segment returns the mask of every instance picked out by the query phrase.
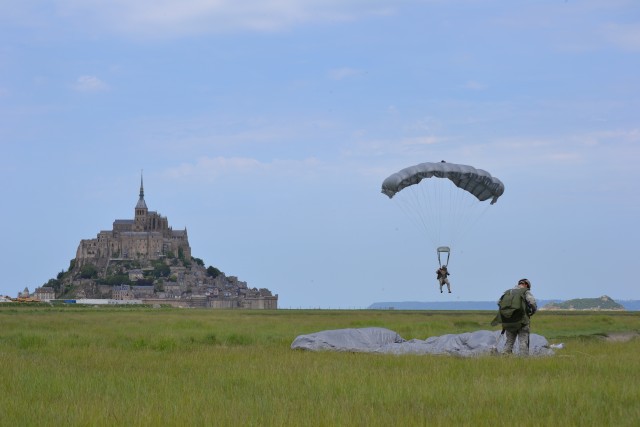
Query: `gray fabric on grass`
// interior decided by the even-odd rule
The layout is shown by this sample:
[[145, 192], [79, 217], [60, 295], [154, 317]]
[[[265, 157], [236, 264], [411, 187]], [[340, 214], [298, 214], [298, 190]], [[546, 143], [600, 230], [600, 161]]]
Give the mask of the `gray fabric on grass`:
[[[467, 357], [501, 353], [504, 347], [505, 339], [498, 331], [483, 330], [458, 334], [451, 334], [433, 337], [422, 340], [417, 339], [405, 340], [396, 332], [384, 328], [373, 327], [369, 328], [353, 328], [322, 331], [310, 334], [298, 336], [291, 345], [291, 349], [299, 349], [313, 351], [335, 351], [392, 354], [437, 354]], [[531, 333], [529, 354], [533, 356], [554, 355], [553, 351], [545, 337]], [[513, 353], [518, 354], [517, 345]]]

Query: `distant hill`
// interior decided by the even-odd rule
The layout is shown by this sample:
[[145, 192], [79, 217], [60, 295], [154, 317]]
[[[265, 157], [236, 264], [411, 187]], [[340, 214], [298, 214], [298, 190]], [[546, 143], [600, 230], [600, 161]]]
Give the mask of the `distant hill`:
[[541, 308], [543, 310], [625, 310], [624, 306], [616, 302], [606, 295], [599, 298], [590, 298], [574, 299], [562, 302], [548, 304]]
[[[370, 305], [368, 309], [383, 309], [387, 310], [391, 309], [400, 310], [496, 310], [497, 306], [496, 301], [441, 301], [431, 302], [409, 301], [401, 302], [377, 302]], [[621, 300], [613, 303], [623, 306], [623, 309], [630, 311], [640, 311], [640, 300]], [[563, 303], [576, 300], [563, 301], [558, 299], [550, 300], [538, 300], [538, 305], [540, 309], [545, 309], [550, 304], [554, 304]], [[583, 299], [586, 300], [601, 300], [598, 298], [592, 299]]]

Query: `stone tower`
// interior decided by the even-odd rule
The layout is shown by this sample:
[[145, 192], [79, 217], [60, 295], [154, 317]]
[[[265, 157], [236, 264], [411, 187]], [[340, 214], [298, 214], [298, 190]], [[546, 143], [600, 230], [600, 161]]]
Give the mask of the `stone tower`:
[[191, 250], [188, 240], [187, 230], [173, 230], [169, 225], [167, 218], [154, 211], [149, 211], [144, 198], [143, 178], [141, 174], [139, 198], [134, 211], [134, 219], [116, 219], [111, 230], [100, 231], [95, 239], [85, 239], [81, 240], [76, 256], [76, 266], [80, 267], [86, 263], [90, 263], [100, 268], [108, 265], [110, 261], [121, 260], [130, 260], [147, 261], [161, 259], [167, 257], [180, 257], [188, 261], [191, 257]]
[[139, 199], [135, 207], [134, 226], [134, 231], [144, 231], [146, 220], [148, 213], [148, 209], [146, 203], [144, 199], [144, 195], [143, 178], [141, 173], [140, 191], [139, 195]]

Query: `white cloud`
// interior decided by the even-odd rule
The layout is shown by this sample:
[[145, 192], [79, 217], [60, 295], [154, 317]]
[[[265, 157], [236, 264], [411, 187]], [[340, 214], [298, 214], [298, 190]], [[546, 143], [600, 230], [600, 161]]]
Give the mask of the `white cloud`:
[[428, 145], [431, 145], [439, 143], [444, 139], [433, 136], [422, 136], [416, 137], [407, 138], [399, 143], [405, 146]]
[[74, 85], [74, 90], [81, 92], [98, 92], [106, 90], [109, 88], [107, 84], [95, 76], [84, 75], [84, 76], [79, 76]]
[[640, 129], [632, 129], [628, 130], [606, 130], [590, 133], [585, 135], [581, 135], [574, 138], [584, 144], [590, 146], [594, 146], [612, 143], [631, 144], [635, 144], [640, 143]]
[[487, 85], [480, 83], [476, 81], [467, 81], [463, 86], [463, 88], [471, 90], [478, 91], [485, 90], [487, 87]]
[[565, 163], [570, 163], [579, 162], [583, 160], [582, 156], [579, 152], [575, 151], [571, 152], [572, 151], [552, 151], [548, 153], [543, 158], [551, 161]]
[[169, 170], [168, 173], [171, 177], [177, 178], [195, 176], [213, 176], [233, 172], [251, 172], [263, 167], [257, 159], [235, 157], [235, 158], [216, 157], [212, 158], [207, 157], [203, 157], [198, 159], [195, 163], [184, 163], [176, 167]]
[[371, 167], [372, 162], [379, 161], [386, 163], [392, 160], [401, 163], [409, 162], [419, 158], [430, 159], [422, 155], [427, 152], [433, 153], [437, 147], [438, 154], [444, 147], [447, 138], [430, 135], [426, 136], [417, 136], [400, 138], [396, 139], [392, 138], [386, 139], [367, 139], [356, 142], [341, 150], [341, 155], [343, 159], [347, 159], [353, 163], [359, 163], [367, 168]]
[[640, 24], [621, 24], [617, 23], [615, 24], [611, 23], [604, 26], [602, 30], [605, 38], [622, 49], [634, 51], [640, 51]]
[[605, 130], [587, 133], [579, 133], [567, 135], [557, 135], [547, 138], [509, 138], [485, 145], [482, 149], [491, 151], [499, 154], [501, 158], [508, 159], [509, 163], [517, 167], [524, 164], [544, 164], [548, 165], [557, 164], [588, 165], [601, 164], [615, 164], [617, 168], [627, 168], [632, 165], [635, 170], [635, 161], [640, 153], [640, 129], [631, 129], [627, 130]]
[[112, 0], [108, 2], [101, 0], [57, 0], [58, 15], [63, 16], [81, 25], [91, 25], [93, 29], [99, 27], [106, 31], [151, 38], [162, 38], [207, 33], [216, 33], [242, 30], [261, 31], [278, 31], [306, 23], [323, 22], [350, 21], [364, 15], [389, 15], [394, 12], [383, 4], [370, 4], [364, 1], [314, 0], [244, 0], [240, 1], [226, 0], [135, 0]]
[[165, 172], [170, 178], [177, 178], [190, 179], [194, 178], [210, 180], [214, 179], [219, 176], [241, 175], [250, 176], [269, 174], [287, 175], [288, 174], [305, 174], [316, 170], [322, 166], [320, 162], [314, 158], [310, 158], [299, 160], [274, 160], [270, 162], [262, 162], [254, 158], [240, 157], [201, 157], [192, 163], [184, 163]]
[[359, 70], [347, 67], [340, 68], [329, 70], [329, 77], [334, 80], [341, 80], [352, 77], [362, 74], [363, 73]]

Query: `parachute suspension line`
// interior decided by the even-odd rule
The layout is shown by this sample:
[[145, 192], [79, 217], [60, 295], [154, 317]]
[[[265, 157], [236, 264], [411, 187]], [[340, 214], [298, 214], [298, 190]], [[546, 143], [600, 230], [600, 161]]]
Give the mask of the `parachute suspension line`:
[[423, 186], [412, 186], [409, 195], [411, 196], [412, 210], [417, 214], [417, 218], [420, 224], [424, 230], [429, 231], [429, 227], [428, 220], [429, 216], [423, 213], [429, 209], [429, 201], [425, 197], [425, 192]]
[[452, 207], [457, 211], [451, 214], [454, 215], [458, 218], [456, 226], [451, 233], [453, 245], [462, 236], [467, 236], [480, 220], [490, 205], [488, 202], [478, 202], [478, 200], [470, 194], [464, 191], [452, 192]]
[[[433, 242], [436, 247], [444, 244], [449, 245], [453, 244], [450, 240], [453, 234], [456, 219], [458, 216], [455, 200], [459, 195], [456, 187], [447, 178], [434, 178], [430, 186], [422, 186], [422, 190], [428, 199], [429, 211], [428, 215], [432, 223], [428, 226], [435, 231]], [[440, 225], [434, 227], [434, 224]]]
[[428, 200], [428, 192], [418, 186], [413, 186], [408, 188], [401, 194], [397, 195], [394, 199], [397, 205], [410, 220], [415, 223], [418, 227], [426, 232], [428, 238], [433, 242], [437, 242], [437, 232], [435, 235], [433, 225], [429, 223], [429, 219], [434, 217], [432, 211], [436, 212], [433, 206], [433, 202]]
[[447, 243], [453, 247], [462, 236], [467, 236], [469, 233], [479, 221], [488, 208], [489, 203], [484, 202], [480, 202], [472, 195], [466, 191], [462, 191], [452, 184], [447, 187], [449, 194], [443, 204], [447, 206], [450, 218], [450, 221], [443, 221], [443, 226], [448, 226], [447, 235], [450, 239]]
[[423, 224], [421, 224], [420, 218], [418, 215], [414, 214], [408, 202], [396, 197], [394, 205], [398, 207], [403, 213], [407, 217], [419, 228], [423, 228]]
[[[440, 185], [417, 185], [414, 191], [419, 195], [422, 202], [417, 211], [423, 218], [424, 228], [430, 236], [432, 243], [436, 246], [442, 244], [442, 233], [443, 231], [441, 227], [433, 226], [436, 224], [441, 224], [447, 213], [443, 211], [442, 207], [446, 200], [446, 190]], [[435, 178], [430, 184], [437, 184], [441, 183], [441, 178]]]
[[402, 193], [395, 195], [394, 201], [402, 211], [404, 215], [417, 225], [418, 229], [422, 229], [435, 247], [443, 245], [454, 246], [460, 237], [466, 233], [479, 219], [477, 214], [480, 209], [487, 210], [488, 204], [479, 202], [471, 195], [459, 189], [449, 179], [433, 177], [428, 185], [415, 185], [404, 189]]
[[447, 255], [446, 262], [445, 260], [444, 267], [448, 266], [450, 255], [450, 248], [446, 246], [442, 246], [437, 248], [438, 262], [440, 267], [444, 266], [443, 265], [441, 261], [441, 253], [446, 253]]
[[[432, 186], [419, 185], [415, 186], [415, 191], [418, 195], [422, 205], [418, 207], [417, 211], [422, 217], [422, 221], [425, 229], [431, 240], [433, 245], [437, 245], [441, 244], [442, 236], [443, 231], [441, 227], [434, 226], [434, 224], [441, 224], [446, 213], [441, 209], [442, 205], [446, 199], [442, 186], [438, 185]], [[441, 181], [437, 177], [434, 182]]]
[[486, 212], [490, 205], [489, 203], [482, 203], [483, 206], [476, 208], [477, 214], [469, 217], [468, 221], [465, 222], [460, 228], [459, 233], [463, 235], [467, 235], [480, 221]]
[[419, 184], [405, 188], [402, 193], [397, 194], [393, 199], [394, 203], [403, 213], [404, 217], [409, 218], [417, 230], [422, 230], [433, 246], [437, 247], [445, 245], [451, 247], [456, 247], [458, 240], [469, 233], [478, 223], [491, 204], [484, 202], [480, 202], [473, 196], [467, 192], [461, 190], [448, 179], [433, 177], [427, 186]]
[[449, 235], [451, 239], [450, 245], [455, 245], [461, 234], [460, 228], [465, 222], [467, 217], [471, 216], [473, 206], [468, 203], [470, 196], [467, 192], [459, 190], [454, 184], [449, 186], [450, 195], [448, 199], [449, 200], [450, 216], [455, 219], [449, 222]]

